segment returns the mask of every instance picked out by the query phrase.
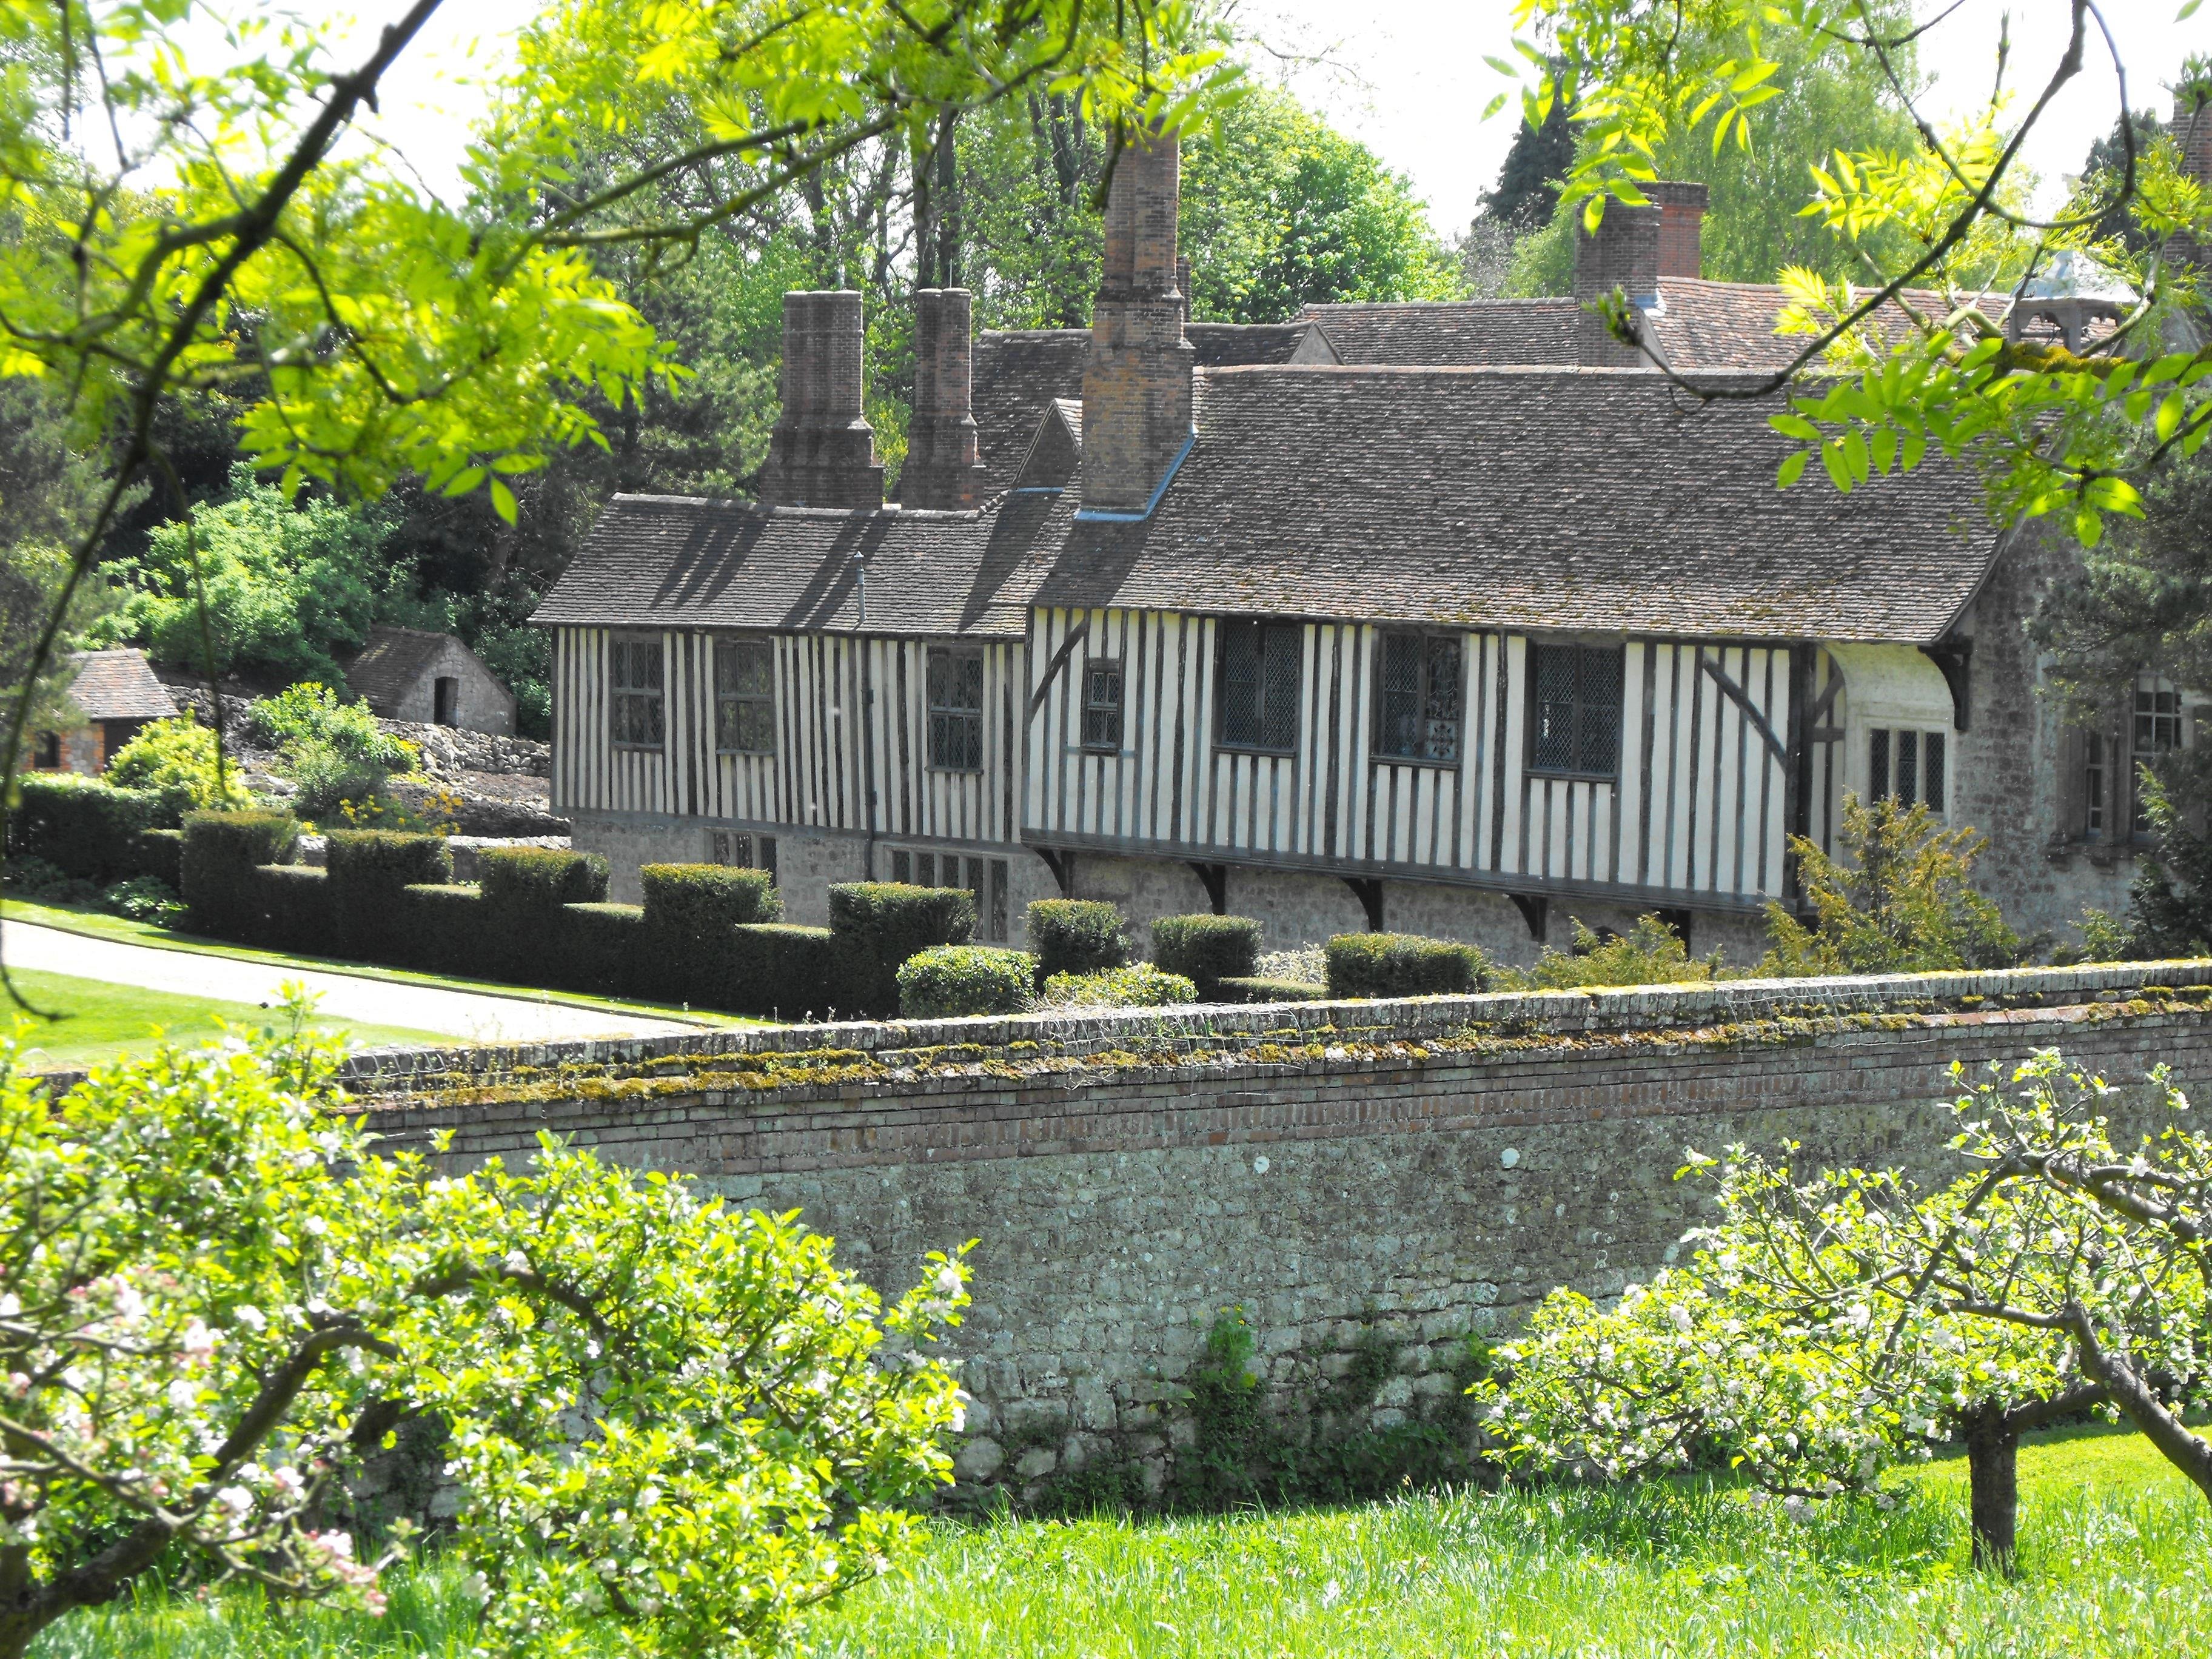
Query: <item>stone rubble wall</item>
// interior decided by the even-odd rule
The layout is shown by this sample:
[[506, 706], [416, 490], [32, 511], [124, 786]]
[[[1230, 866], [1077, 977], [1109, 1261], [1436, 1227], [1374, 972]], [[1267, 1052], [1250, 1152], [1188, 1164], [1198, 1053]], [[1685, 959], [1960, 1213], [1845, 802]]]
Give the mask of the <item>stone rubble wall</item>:
[[1244, 1310], [1272, 1398], [1286, 1412], [1380, 1343], [1390, 1361], [1367, 1409], [1375, 1426], [1435, 1417], [1456, 1399], [1469, 1337], [1511, 1326], [1558, 1284], [1608, 1297], [1672, 1258], [1704, 1200], [1675, 1176], [1686, 1152], [1802, 1142], [1801, 1164], [1899, 1165], [1931, 1181], [1960, 1172], [1948, 1151], [1952, 1062], [2008, 1065], [2051, 1045], [2125, 1083], [2164, 1060], [2188, 1086], [2212, 1081], [2212, 962], [1335, 1004], [715, 1032], [633, 1042], [362, 1057], [354, 1079], [376, 1128], [409, 1141], [450, 1128], [455, 1163], [526, 1156], [547, 1129], [633, 1165], [689, 1173], [738, 1204], [802, 1211], [878, 1289], [902, 1290], [927, 1251], [976, 1238], [975, 1304], [957, 1340], [975, 1407], [958, 1460], [964, 1477], [1028, 1492], [1109, 1459], [1161, 1479], [1180, 1384], [1224, 1308]]

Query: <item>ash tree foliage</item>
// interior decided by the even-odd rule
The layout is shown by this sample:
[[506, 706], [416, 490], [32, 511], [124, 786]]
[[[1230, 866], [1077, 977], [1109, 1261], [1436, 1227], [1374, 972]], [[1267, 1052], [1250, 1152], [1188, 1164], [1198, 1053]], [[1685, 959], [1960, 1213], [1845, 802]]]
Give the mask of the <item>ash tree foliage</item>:
[[2184, 1404], [2202, 1395], [2211, 1337], [2202, 1231], [2212, 1185], [2212, 1141], [2179, 1127], [2187, 1103], [2160, 1073], [2150, 1083], [2168, 1123], [2124, 1155], [2112, 1139], [2109, 1087], [2045, 1051], [2007, 1075], [1995, 1068], [1958, 1097], [1956, 1148], [1972, 1170], [1928, 1190], [1893, 1170], [1832, 1170], [1804, 1178], [1737, 1147], [1722, 1162], [1692, 1154], [1689, 1170], [1714, 1182], [1718, 1221], [1689, 1236], [1694, 1254], [1603, 1309], [1565, 1287], [1546, 1299], [1525, 1335], [1498, 1350], [1503, 1372], [1478, 1386], [1513, 1460], [1611, 1480], [1659, 1473], [1717, 1458], [1795, 1506], [1844, 1493], [1881, 1494], [1884, 1469], [1948, 1442], [1966, 1445], [1976, 1561], [2008, 1569], [2016, 1547], [2018, 1440], [2026, 1431], [2092, 1410], [2130, 1418], [2212, 1498], [2212, 1449], [2181, 1426]]
[[441, 1176], [423, 1157], [378, 1146], [331, 1091], [336, 1049], [307, 1028], [307, 1002], [292, 1001], [287, 1030], [106, 1066], [60, 1095], [7, 1062], [0, 1097], [0, 1655], [12, 1658], [70, 1609], [112, 1601], [146, 1574], [205, 1574], [379, 1611], [381, 1566], [331, 1519], [348, 1480], [411, 1416], [434, 1412], [449, 1428], [447, 1474], [462, 1492], [455, 1547], [477, 1576], [488, 1647], [504, 1653], [557, 1652], [603, 1640], [639, 1655], [720, 1655], [774, 1648], [798, 1612], [878, 1572], [914, 1529], [905, 1503], [951, 1477], [940, 1437], [960, 1423], [963, 1396], [932, 1347], [966, 1302], [962, 1260], [932, 1256], [924, 1282], [888, 1310], [791, 1218], [732, 1214], [674, 1178], [635, 1176], [548, 1140], [526, 1167]]
[[[567, 0], [524, 33], [495, 119], [471, 149], [453, 199], [433, 194], [373, 131], [378, 87], [441, 3], [405, 3], [359, 64], [331, 64], [310, 27], [282, 16], [248, 15], [230, 29], [200, 0], [12, 0], [0, 7], [0, 184], [11, 220], [0, 247], [0, 375], [41, 378], [61, 391], [72, 439], [112, 459], [103, 494], [70, 550], [70, 570], [30, 657], [33, 681], [53, 653], [69, 604], [134, 490], [174, 487], [158, 418], [185, 399], [236, 397], [245, 451], [288, 492], [313, 482], [374, 498], [406, 473], [449, 496], [483, 492], [502, 520], [517, 516], [513, 485], [560, 449], [608, 441], [599, 410], [682, 375], [667, 346], [594, 263], [611, 249], [681, 251], [870, 142], [920, 137], [941, 116], [1034, 92], [1068, 99], [1103, 131], [1193, 120], [1231, 76], [1183, 0]], [[674, 140], [653, 166], [593, 177], [572, 165], [605, 131], [664, 126]], [[13, 775], [30, 705], [19, 695], [0, 756], [0, 775]], [[680, 175], [692, 189], [679, 201], [654, 187]], [[193, 43], [229, 39], [212, 57]]]
[[[1772, 425], [1800, 446], [1781, 465], [1779, 482], [1794, 486], [1815, 462], [1839, 491], [1923, 464], [1930, 453], [1973, 460], [1991, 514], [2005, 525], [2054, 516], [2087, 546], [2100, 541], [2109, 516], [2140, 514], [2142, 481], [2167, 460], [2195, 455], [2212, 432], [2212, 404], [2202, 390], [2212, 362], [2184, 317], [2200, 297], [2197, 267], [2183, 252], [2212, 228], [2212, 207], [2168, 140], [2144, 145], [2134, 123], [2120, 124], [2118, 159], [2054, 216], [2031, 212], [2020, 156], [2027, 137], [2087, 74], [2118, 77], [2123, 107], [2146, 66], [2124, 64], [2093, 0], [2063, 0], [2069, 36], [2053, 60], [2025, 64], [1971, 18], [1921, 17], [1875, 0], [1516, 0], [1517, 61], [1492, 60], [1516, 82], [1524, 120], [1538, 126], [1564, 101], [1581, 131], [1561, 199], [1594, 228], [1611, 202], [1638, 205], [1665, 159], [1689, 140], [1749, 150], [1771, 139], [1784, 104], [1784, 64], [1793, 79], [1838, 68], [1878, 78], [1912, 126], [1906, 140], [1839, 146], [1801, 179], [1803, 213], [1837, 240], [1848, 279], [1794, 264], [1778, 273], [1790, 300], [1783, 326], [1803, 343], [1793, 363], [1771, 375], [1732, 383], [1674, 376], [1698, 398], [1787, 397]], [[2005, 338], [2002, 314], [2023, 282], [2066, 249], [2094, 252], [2136, 296], [2118, 326], [2082, 352]], [[1958, 124], [1941, 125], [1923, 108], [1909, 54], [1973, 52], [1993, 67], [1991, 97]], [[1634, 311], [1618, 293], [1601, 305], [1616, 334], [1634, 339]], [[2185, 69], [2185, 97], [2212, 85], [2194, 66]], [[2124, 214], [2135, 236], [2109, 234], [2114, 214]]]

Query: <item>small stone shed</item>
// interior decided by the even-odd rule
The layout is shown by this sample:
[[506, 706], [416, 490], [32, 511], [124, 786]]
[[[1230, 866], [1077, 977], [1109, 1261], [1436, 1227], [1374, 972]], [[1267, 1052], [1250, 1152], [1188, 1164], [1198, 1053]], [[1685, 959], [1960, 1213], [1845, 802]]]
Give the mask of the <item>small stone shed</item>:
[[74, 673], [50, 723], [34, 732], [30, 760], [34, 769], [73, 771], [90, 776], [102, 773], [110, 759], [150, 720], [173, 718], [179, 712], [168, 692], [154, 674], [143, 651], [128, 647], [75, 653], [70, 659]]
[[345, 667], [349, 685], [380, 718], [507, 735], [514, 732], [516, 705], [513, 694], [457, 636], [393, 626], [373, 628], [363, 648]]

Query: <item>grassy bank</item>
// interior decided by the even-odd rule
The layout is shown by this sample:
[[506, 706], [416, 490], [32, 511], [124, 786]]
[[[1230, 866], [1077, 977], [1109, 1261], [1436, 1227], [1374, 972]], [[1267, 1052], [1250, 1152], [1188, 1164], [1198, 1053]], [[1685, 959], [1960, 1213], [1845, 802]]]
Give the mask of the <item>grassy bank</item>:
[[[17, 1036], [21, 1061], [27, 1068], [41, 1071], [75, 1069], [127, 1053], [144, 1053], [160, 1039], [189, 1045], [221, 1036], [224, 1026], [257, 1030], [271, 1023], [266, 1006], [182, 995], [39, 971], [15, 969], [9, 976], [27, 1004]], [[318, 1017], [315, 1027], [349, 1036], [358, 1047], [441, 1044], [452, 1040], [426, 1032], [331, 1017]]]
[[[1771, 1659], [2166, 1659], [2201, 1654], [2212, 1626], [2212, 1509], [2135, 1436], [2089, 1431], [2044, 1437], [2023, 1453], [2022, 1576], [2008, 1583], [1967, 1569], [1964, 1466], [1942, 1463], [1900, 1483], [1893, 1508], [1839, 1503], [1801, 1522], [1722, 1482], [1666, 1483], [1626, 1489], [1421, 1495], [1359, 1508], [1201, 1519], [940, 1525], [910, 1570], [817, 1617], [809, 1640], [823, 1659], [1172, 1659], [1229, 1655], [1310, 1659], [1350, 1656], [1765, 1656]], [[314, 1613], [274, 1616], [251, 1597], [149, 1598], [135, 1609], [81, 1617], [43, 1639], [39, 1659], [368, 1659], [405, 1654], [459, 1659], [470, 1648], [470, 1611], [452, 1570], [433, 1567], [401, 1577], [391, 1613], [380, 1623]]]

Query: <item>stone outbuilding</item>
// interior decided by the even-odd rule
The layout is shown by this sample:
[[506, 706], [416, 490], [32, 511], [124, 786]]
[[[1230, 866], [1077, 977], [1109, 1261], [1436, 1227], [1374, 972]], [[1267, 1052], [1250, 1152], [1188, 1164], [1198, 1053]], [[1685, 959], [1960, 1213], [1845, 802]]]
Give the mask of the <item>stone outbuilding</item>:
[[143, 653], [132, 647], [75, 653], [70, 659], [74, 672], [61, 703], [47, 724], [33, 732], [30, 763], [34, 769], [73, 771], [88, 775], [100, 775], [112, 757], [150, 720], [173, 718], [179, 712], [167, 690], [155, 676]]
[[507, 735], [515, 732], [516, 698], [469, 647], [454, 635], [393, 626], [373, 628], [362, 651], [345, 667], [349, 686], [380, 718]]

